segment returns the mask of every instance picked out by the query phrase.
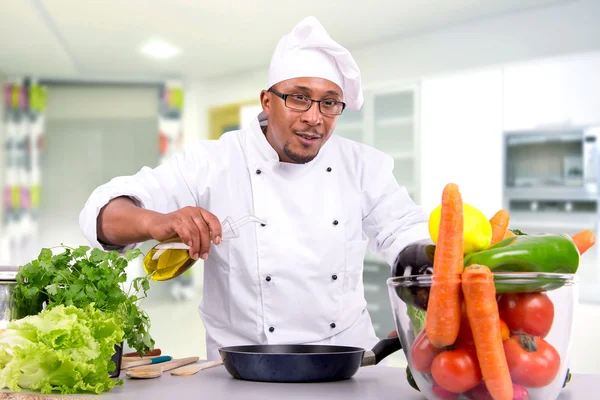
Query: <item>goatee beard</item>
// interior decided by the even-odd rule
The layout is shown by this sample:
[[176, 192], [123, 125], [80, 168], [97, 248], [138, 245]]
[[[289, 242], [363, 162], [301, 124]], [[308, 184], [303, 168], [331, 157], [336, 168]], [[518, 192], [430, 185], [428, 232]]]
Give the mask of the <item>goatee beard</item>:
[[288, 144], [285, 144], [283, 150], [284, 152], [289, 159], [295, 163], [302, 164], [307, 163], [313, 160], [318, 154], [318, 152], [313, 155], [309, 154], [301, 154], [293, 152], [290, 148]]

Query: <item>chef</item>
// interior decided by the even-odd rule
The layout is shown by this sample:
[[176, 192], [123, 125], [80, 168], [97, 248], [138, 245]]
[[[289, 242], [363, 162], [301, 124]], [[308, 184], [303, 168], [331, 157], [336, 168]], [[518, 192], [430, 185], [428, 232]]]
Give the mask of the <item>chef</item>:
[[[252, 122], [249, 128], [226, 133], [218, 140], [199, 142], [155, 169], [145, 167], [133, 176], [117, 177], [93, 191], [80, 214], [80, 228], [94, 247], [123, 251], [151, 239], [161, 241], [177, 236], [190, 246], [190, 256], [204, 260], [204, 293], [198, 312], [205, 326], [208, 359], [218, 359], [218, 347], [247, 344], [327, 344], [356, 346], [369, 349], [378, 341], [366, 305], [362, 277], [365, 252], [368, 245], [392, 266], [400, 251], [409, 243], [428, 237], [427, 216], [393, 177], [393, 159], [378, 150], [334, 135], [337, 118], [346, 109], [359, 110], [363, 102], [360, 71], [351, 53], [331, 38], [316, 18], [308, 16], [278, 42], [269, 65], [267, 90], [260, 92], [262, 111]], [[264, 223], [243, 225], [237, 238], [223, 240], [221, 222], [228, 216], [235, 220], [248, 215], [259, 217]]]

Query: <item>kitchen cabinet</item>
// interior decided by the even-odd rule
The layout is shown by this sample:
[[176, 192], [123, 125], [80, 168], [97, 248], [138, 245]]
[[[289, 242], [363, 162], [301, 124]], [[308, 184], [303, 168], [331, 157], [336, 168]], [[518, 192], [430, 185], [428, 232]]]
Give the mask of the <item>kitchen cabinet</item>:
[[335, 133], [346, 138], [372, 146], [391, 156], [394, 160], [394, 174], [399, 184], [406, 187], [411, 197], [417, 202], [419, 201], [419, 182], [418, 121], [418, 85], [389, 85], [386, 87], [364, 88], [364, 104], [360, 111], [345, 110], [339, 118], [336, 126]]
[[537, 128], [569, 125], [580, 126], [600, 124], [600, 53], [587, 54], [535, 61], [509, 66], [504, 69], [504, 130], [509, 131], [527, 130]]
[[364, 135], [365, 125], [364, 121], [365, 117], [365, 109], [367, 105], [363, 103], [363, 107], [358, 111], [346, 109], [341, 116], [338, 117], [334, 133], [340, 136], [359, 142], [364, 143]]

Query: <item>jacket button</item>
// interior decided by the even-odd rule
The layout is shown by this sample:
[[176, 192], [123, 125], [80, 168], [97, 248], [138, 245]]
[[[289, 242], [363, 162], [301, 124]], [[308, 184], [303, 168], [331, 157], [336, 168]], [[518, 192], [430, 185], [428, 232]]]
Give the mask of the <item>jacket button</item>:
[[337, 280], [338, 277], [335, 273], [333, 276], [332, 274], [332, 279], [335, 280]]
[[256, 172], [256, 174], [261, 174], [262, 171], [259, 169], [257, 169]]
[[275, 328], [274, 327], [270, 327], [269, 330], [269, 332], [274, 332]]
[[262, 226], [260, 227], [264, 227], [267, 225], [263, 223], [259, 224]]
[[339, 225], [337, 224], [339, 223], [338, 220], [334, 220], [333, 223], [334, 227], [335, 225]]
[[332, 170], [332, 168], [331, 167], [327, 167], [326, 171], [327, 169], [327, 172], [331, 172]]
[[330, 325], [331, 328], [335, 328], [336, 326], [336, 324], [332, 322]]
[[270, 282], [271, 281], [271, 277], [269, 276], [268, 276], [265, 278], [267, 282]]

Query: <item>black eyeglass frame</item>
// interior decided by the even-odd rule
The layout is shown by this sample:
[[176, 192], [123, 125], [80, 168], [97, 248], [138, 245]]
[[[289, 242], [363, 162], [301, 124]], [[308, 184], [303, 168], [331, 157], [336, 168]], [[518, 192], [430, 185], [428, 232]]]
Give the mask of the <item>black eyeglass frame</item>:
[[277, 91], [272, 88], [269, 88], [268, 91], [274, 94], [280, 98], [284, 100], [285, 106], [293, 110], [305, 112], [309, 110], [315, 102], [319, 104], [319, 110], [323, 115], [330, 116], [338, 116], [342, 114], [346, 107], [346, 103], [342, 101], [332, 100], [342, 104], [342, 109], [339, 114], [335, 114], [327, 113], [323, 112], [321, 108], [321, 101], [333, 101], [331, 100], [315, 100], [308, 97], [304, 95], [310, 102], [308, 106], [305, 110], [291, 107], [287, 105], [287, 99], [291, 94], [287, 94], [281, 93]]

